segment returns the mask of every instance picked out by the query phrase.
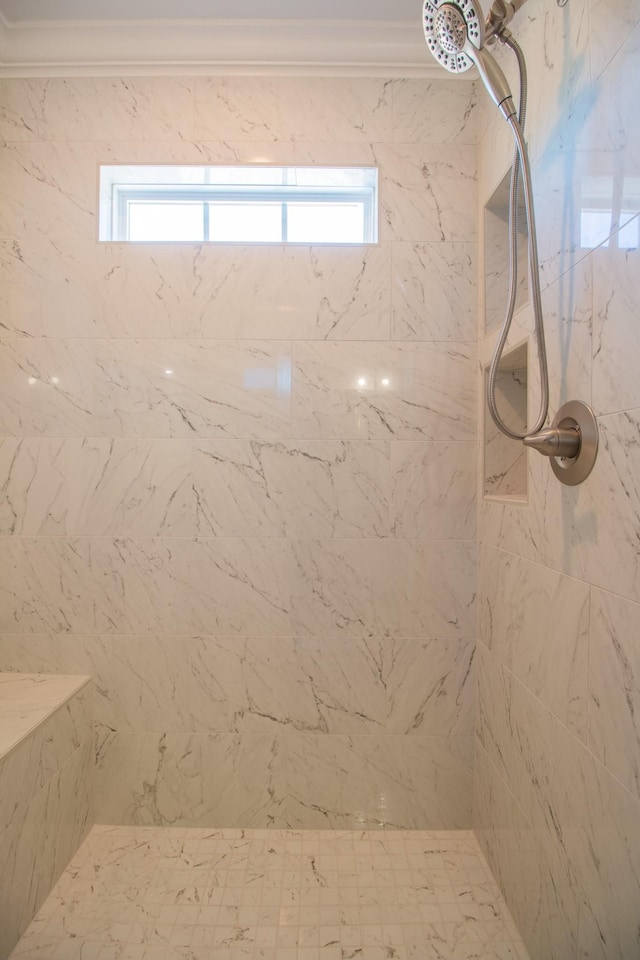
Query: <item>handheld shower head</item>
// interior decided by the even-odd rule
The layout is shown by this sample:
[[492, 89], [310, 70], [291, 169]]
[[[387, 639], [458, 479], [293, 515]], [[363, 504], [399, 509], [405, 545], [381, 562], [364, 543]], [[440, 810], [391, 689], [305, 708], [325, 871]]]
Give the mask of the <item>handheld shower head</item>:
[[487, 90], [507, 120], [516, 114], [509, 85], [503, 72], [493, 57], [484, 49], [485, 27], [481, 8], [476, 0], [423, 0], [423, 25], [426, 42], [435, 58], [449, 71], [455, 73], [464, 72], [475, 64]]

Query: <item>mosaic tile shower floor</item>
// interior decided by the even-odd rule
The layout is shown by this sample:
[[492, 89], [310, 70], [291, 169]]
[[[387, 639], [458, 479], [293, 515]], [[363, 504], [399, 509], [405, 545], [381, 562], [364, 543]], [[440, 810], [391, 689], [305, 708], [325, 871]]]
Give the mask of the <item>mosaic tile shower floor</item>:
[[97, 826], [92, 830], [10, 957], [14, 960], [246, 960], [527, 960], [527, 954], [472, 832], [389, 832], [223, 830]]

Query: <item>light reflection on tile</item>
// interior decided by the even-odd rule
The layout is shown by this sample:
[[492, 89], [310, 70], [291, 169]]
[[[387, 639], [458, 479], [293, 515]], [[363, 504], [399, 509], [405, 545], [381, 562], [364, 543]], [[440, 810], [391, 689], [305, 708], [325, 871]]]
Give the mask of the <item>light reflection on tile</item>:
[[309, 438], [342, 438], [423, 440], [472, 440], [476, 437], [475, 394], [475, 345], [462, 343], [324, 344], [294, 344], [293, 403], [293, 434]]

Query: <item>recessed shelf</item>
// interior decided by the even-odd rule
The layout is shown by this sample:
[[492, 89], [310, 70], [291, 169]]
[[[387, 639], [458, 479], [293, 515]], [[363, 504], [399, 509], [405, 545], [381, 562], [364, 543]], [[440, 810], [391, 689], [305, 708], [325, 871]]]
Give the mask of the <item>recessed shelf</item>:
[[[509, 235], [508, 226], [511, 171], [508, 171], [485, 206], [484, 215], [485, 332], [490, 333], [497, 329], [502, 322], [508, 297], [509, 279]], [[517, 245], [517, 257], [518, 277], [516, 293], [515, 309], [518, 310], [528, 299], [527, 230], [521, 179], [518, 192]]]
[[[518, 502], [526, 502], [527, 492], [527, 448], [519, 441], [508, 438], [498, 430], [491, 417], [486, 399], [486, 388], [488, 373], [488, 366], [485, 370], [485, 382], [483, 462], [484, 497], [506, 499]], [[527, 423], [528, 347], [526, 342], [503, 355], [496, 380], [496, 401], [503, 420], [509, 428], [519, 432], [525, 432]]]

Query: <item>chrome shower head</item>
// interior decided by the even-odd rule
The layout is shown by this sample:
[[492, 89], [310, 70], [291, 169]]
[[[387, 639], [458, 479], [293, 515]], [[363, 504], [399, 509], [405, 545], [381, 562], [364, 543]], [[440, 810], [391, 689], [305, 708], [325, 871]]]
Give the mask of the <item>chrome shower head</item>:
[[456, 73], [465, 71], [473, 66], [474, 60], [465, 48], [469, 42], [477, 49], [481, 49], [484, 44], [484, 22], [481, 9], [475, 0], [424, 0], [423, 9], [423, 23], [426, 42], [434, 56], [448, 71]]
[[453, 73], [463, 72], [476, 65], [487, 90], [507, 120], [516, 113], [509, 86], [503, 72], [493, 57], [484, 49], [485, 27], [482, 11], [477, 0], [423, 0], [423, 25], [426, 42], [434, 56], [443, 67]]

